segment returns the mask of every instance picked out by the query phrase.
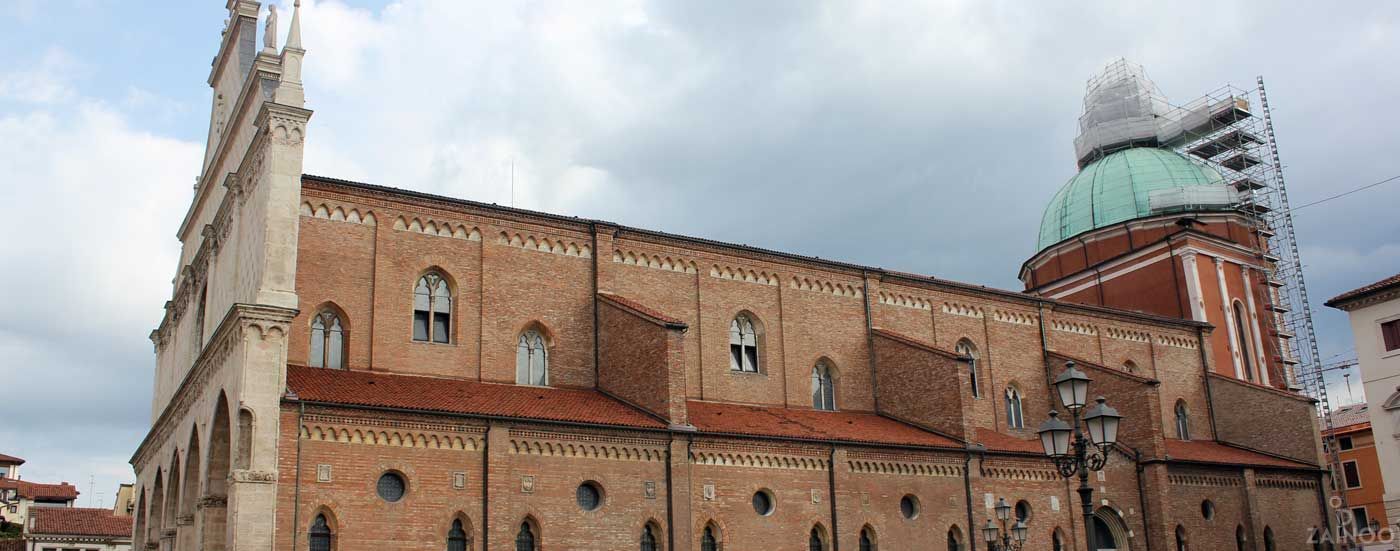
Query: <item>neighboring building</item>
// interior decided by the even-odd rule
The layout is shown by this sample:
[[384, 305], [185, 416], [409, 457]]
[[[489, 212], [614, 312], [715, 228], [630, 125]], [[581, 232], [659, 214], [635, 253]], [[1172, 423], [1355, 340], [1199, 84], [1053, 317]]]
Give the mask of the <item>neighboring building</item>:
[[112, 512], [116, 515], [130, 517], [134, 513], [136, 500], [134, 484], [120, 484], [114, 500]]
[[103, 508], [41, 508], [33, 511], [26, 528], [26, 551], [128, 551], [132, 549], [131, 541], [132, 517], [113, 514], [111, 510]]
[[18, 469], [25, 461], [16, 457], [0, 454], [0, 467], [6, 468], [4, 476], [0, 476], [0, 519], [23, 526], [29, 517], [32, 508], [45, 507], [72, 507], [79, 494], [77, 488], [66, 482], [55, 484], [34, 483], [20, 479]]
[[1400, 455], [1400, 443], [1394, 435], [1400, 434], [1400, 380], [1400, 334], [1400, 274], [1339, 295], [1329, 300], [1326, 305], [1348, 312], [1350, 320], [1363, 388], [1366, 396], [1379, 400], [1379, 407], [1370, 409], [1370, 422], [1374, 434], [1384, 435], [1375, 442], [1376, 453], [1379, 459], [1383, 478], [1390, 490], [1384, 495], [1386, 519], [1400, 519]]
[[[1091, 530], [1105, 549], [1230, 549], [1302, 551], [1327, 519], [1313, 401], [1280, 388], [1281, 371], [1222, 369], [1210, 321], [1113, 309], [571, 217], [517, 209], [303, 174], [301, 160], [310, 112], [302, 106], [300, 13], [293, 11], [287, 47], [256, 49], [258, 2], [229, 0], [230, 16], [209, 81], [214, 89], [209, 143], [199, 187], [178, 234], [184, 246], [166, 315], [152, 336], [157, 356], [152, 428], [131, 459], [137, 475], [135, 545], [204, 550], [442, 548], [463, 550], [788, 549], [977, 549], [995, 497], [1006, 497], [1030, 526], [1028, 549], [1080, 549]], [[1106, 469], [1094, 475], [1093, 518], [1085, 527], [1074, 488], [1044, 456], [1034, 431], [1055, 402], [1047, 381], [1073, 359], [1128, 419]]]
[[1367, 405], [1363, 403], [1338, 408], [1332, 414], [1332, 430], [1327, 433], [1336, 444], [1340, 460], [1340, 479], [1346, 495], [1348, 525], [1342, 526], [1344, 532], [1368, 551], [1394, 551], [1391, 525], [1384, 506], [1385, 486], [1383, 482]]
[[9, 478], [13, 479], [18, 478], [18, 468], [25, 463], [25, 460], [20, 458], [3, 454], [0, 454], [0, 478]]

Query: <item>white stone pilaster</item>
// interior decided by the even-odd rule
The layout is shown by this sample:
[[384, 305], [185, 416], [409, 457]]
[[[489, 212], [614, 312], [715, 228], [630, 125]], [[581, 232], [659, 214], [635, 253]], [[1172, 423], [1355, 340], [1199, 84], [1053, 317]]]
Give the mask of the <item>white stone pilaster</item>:
[[1223, 268], [1225, 262], [1220, 257], [1214, 257], [1217, 278], [1221, 300], [1221, 308], [1224, 322], [1228, 330], [1229, 347], [1234, 365], [1236, 378], [1242, 380], [1246, 378], [1243, 367], [1242, 356], [1238, 344], [1240, 340], [1236, 330], [1232, 308], [1232, 301], [1229, 295]]
[[1199, 273], [1197, 265], [1197, 254], [1193, 251], [1188, 251], [1181, 254], [1185, 273], [1187, 289], [1191, 310], [1191, 320], [1205, 322], [1206, 320]]
[[1256, 306], [1250, 273], [1251, 269], [1246, 266], [1241, 266], [1243, 288], [1246, 299], [1246, 305], [1253, 333], [1253, 342], [1255, 349], [1254, 355], [1255, 359], [1253, 363], [1257, 368], [1260, 382], [1266, 386], [1271, 385], [1269, 371], [1263, 363], [1265, 356], [1263, 346], [1263, 339]]

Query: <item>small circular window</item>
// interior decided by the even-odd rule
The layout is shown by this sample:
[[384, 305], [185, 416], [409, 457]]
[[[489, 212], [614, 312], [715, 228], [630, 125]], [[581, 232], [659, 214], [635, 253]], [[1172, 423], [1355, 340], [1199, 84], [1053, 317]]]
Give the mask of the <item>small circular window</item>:
[[576, 499], [579, 506], [586, 511], [593, 511], [598, 509], [602, 504], [602, 493], [600, 487], [594, 482], [589, 481], [582, 484], [577, 488], [576, 495]]
[[1015, 509], [1016, 520], [1024, 523], [1028, 523], [1032, 514], [1031, 505], [1026, 501], [1022, 500], [1017, 502]]
[[401, 500], [405, 494], [406, 486], [405, 482], [402, 476], [396, 473], [390, 472], [386, 472], [379, 478], [376, 488], [378, 495], [387, 502], [397, 502]]
[[917, 517], [919, 513], [919, 503], [916, 497], [912, 495], [905, 495], [900, 501], [900, 509], [902, 514], [905, 519], [913, 519]]
[[1212, 520], [1215, 514], [1215, 508], [1214, 503], [1210, 500], [1204, 500], [1201, 505], [1201, 514], [1205, 520]]
[[754, 494], [752, 502], [754, 510], [759, 514], [764, 516], [771, 515], [774, 510], [774, 498], [768, 490], [760, 490]]

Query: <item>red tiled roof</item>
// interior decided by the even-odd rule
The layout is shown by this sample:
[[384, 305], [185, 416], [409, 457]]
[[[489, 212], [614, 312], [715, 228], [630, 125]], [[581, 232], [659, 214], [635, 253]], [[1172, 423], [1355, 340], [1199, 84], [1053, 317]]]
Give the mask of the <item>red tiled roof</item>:
[[15, 489], [20, 497], [36, 500], [52, 501], [59, 500], [71, 501], [77, 499], [79, 492], [73, 485], [67, 483], [53, 484], [36, 483], [17, 479], [0, 478], [0, 489]]
[[30, 532], [35, 534], [120, 537], [130, 538], [132, 530], [132, 517], [115, 515], [111, 509], [101, 508], [35, 507], [30, 509]]
[[988, 430], [978, 430], [973, 441], [984, 445], [990, 451], [1044, 454], [1044, 449], [1039, 439], [1027, 440], [1009, 434]]
[[24, 459], [4, 454], [0, 454], [0, 464], [15, 465], [21, 465], [25, 463]]
[[1271, 456], [1227, 445], [1219, 442], [1196, 440], [1187, 441], [1172, 439], [1166, 439], [1166, 449], [1169, 460], [1236, 465], [1290, 468], [1317, 468], [1312, 465]]
[[960, 442], [886, 417], [870, 413], [810, 410], [772, 406], [760, 406], [700, 401], [688, 401], [689, 421], [702, 433], [711, 433], [771, 437], [824, 441], [834, 441], [928, 447], [963, 448]]
[[1352, 426], [1370, 422], [1369, 411], [1368, 404], [1363, 402], [1340, 407], [1332, 411], [1331, 416], [1331, 420], [1334, 431], [1345, 429]]
[[1332, 298], [1325, 303], [1327, 306], [1336, 307], [1343, 303], [1372, 293], [1379, 292], [1393, 286], [1400, 285], [1400, 273], [1390, 277], [1362, 287], [1343, 293]]
[[409, 409], [471, 415], [493, 416], [643, 428], [665, 428], [665, 423], [597, 391], [524, 386], [406, 375], [288, 366], [287, 386], [300, 400], [363, 406]]
[[665, 314], [627, 298], [617, 295], [600, 291], [599, 297], [619, 306], [633, 311], [638, 314], [651, 319], [664, 325], [673, 326], [680, 328], [685, 328], [689, 326], [683, 321]]

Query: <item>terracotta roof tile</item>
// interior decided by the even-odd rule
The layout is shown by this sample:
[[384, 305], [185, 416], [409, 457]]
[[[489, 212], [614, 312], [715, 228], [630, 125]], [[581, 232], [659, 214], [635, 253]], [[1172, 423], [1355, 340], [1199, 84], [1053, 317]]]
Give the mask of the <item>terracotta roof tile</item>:
[[1193, 440], [1189, 441], [1166, 439], [1166, 448], [1168, 459], [1172, 460], [1233, 465], [1243, 465], [1300, 469], [1305, 468], [1317, 468], [1312, 465], [1262, 454], [1214, 441]]
[[1343, 303], [1372, 293], [1381, 291], [1394, 286], [1400, 286], [1400, 273], [1390, 277], [1356, 289], [1338, 295], [1325, 302], [1326, 306], [1335, 307]]
[[600, 292], [599, 297], [614, 304], [639, 314], [663, 325], [671, 326], [681, 328], [685, 328], [689, 326], [682, 320], [669, 316], [635, 301], [615, 294]]
[[1331, 416], [1331, 420], [1334, 432], [1355, 425], [1359, 425], [1363, 423], [1369, 423], [1370, 419], [1369, 414], [1369, 406], [1365, 403], [1359, 403], [1340, 407], [1332, 411]]
[[288, 366], [288, 387], [300, 400], [351, 405], [420, 410], [457, 414], [491, 416], [644, 428], [665, 428], [664, 423], [634, 408], [594, 390], [567, 389], [513, 385], [407, 375]]
[[1023, 453], [1044, 454], [1044, 449], [1039, 439], [1028, 440], [1004, 433], [988, 430], [978, 429], [974, 441], [983, 445], [990, 451], [997, 451]]
[[21, 465], [25, 463], [24, 459], [4, 454], [0, 454], [0, 464]]
[[132, 517], [115, 515], [111, 509], [102, 508], [35, 507], [30, 509], [30, 532], [36, 534], [121, 537], [130, 538], [132, 530]]
[[53, 484], [37, 483], [16, 479], [0, 478], [0, 489], [14, 489], [22, 497], [31, 499], [48, 501], [61, 500], [71, 501], [77, 499], [79, 493], [75, 486], [67, 483]]
[[800, 439], [805, 440], [851, 442], [925, 447], [964, 448], [958, 441], [885, 417], [871, 413], [811, 410], [773, 406], [760, 406], [700, 401], [688, 401], [689, 420], [701, 433], [711, 433]]

